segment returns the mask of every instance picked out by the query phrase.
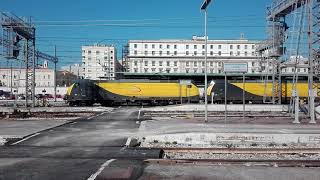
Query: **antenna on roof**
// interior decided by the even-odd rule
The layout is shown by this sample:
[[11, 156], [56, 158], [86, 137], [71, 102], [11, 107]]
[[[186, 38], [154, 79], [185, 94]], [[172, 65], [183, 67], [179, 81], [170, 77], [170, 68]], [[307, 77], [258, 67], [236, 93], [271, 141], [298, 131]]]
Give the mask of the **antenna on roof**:
[[245, 36], [244, 33], [240, 33], [240, 39], [243, 40], [246, 38], [243, 36]]

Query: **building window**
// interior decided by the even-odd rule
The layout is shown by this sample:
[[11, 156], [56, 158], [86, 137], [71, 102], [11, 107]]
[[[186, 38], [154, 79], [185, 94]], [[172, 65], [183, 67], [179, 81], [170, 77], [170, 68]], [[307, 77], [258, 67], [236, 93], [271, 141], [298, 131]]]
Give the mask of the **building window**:
[[170, 70], [172, 69], [168, 68], [166, 70], [167, 73], [170, 73]]
[[233, 45], [230, 45], [230, 49], [233, 49]]
[[189, 55], [189, 51], [186, 51], [186, 55]]
[[134, 66], [137, 66], [138, 64], [138, 62], [136, 61], [134, 61]]
[[177, 61], [174, 61], [174, 66], [177, 66]]
[[194, 69], [194, 73], [197, 73], [197, 69]]
[[240, 45], [237, 45], [237, 49], [240, 49]]
[[148, 72], [148, 68], [144, 68], [144, 72], [147, 73]]
[[246, 57], [248, 54], [246, 50], [244, 54], [245, 54]]
[[137, 73], [138, 71], [138, 69], [136, 68], [134, 68], [134, 72]]
[[194, 51], [194, 55], [197, 55], [197, 51]]
[[174, 49], [177, 49], [177, 45], [174, 45]]
[[170, 51], [167, 51], [167, 55], [170, 55]]
[[134, 44], [134, 48], [137, 48], [137, 44]]
[[205, 62], [202, 62], [202, 66], [205, 66]]
[[252, 52], [252, 56], [255, 56], [255, 52]]
[[189, 69], [186, 69], [186, 73], [189, 73]]
[[152, 66], [155, 66], [155, 61], [152, 61]]
[[159, 66], [162, 66], [163, 65], [163, 61], [159, 61]]
[[170, 45], [167, 45], [167, 49], [171, 48], [170, 47]]
[[230, 56], [233, 56], [233, 52], [231, 50], [230, 52]]
[[252, 45], [252, 49], [255, 49], [255, 45]]
[[247, 49], [247, 47], [249, 46], [245, 45], [245, 49]]
[[174, 51], [174, 55], [177, 55], [177, 51]]
[[205, 55], [205, 51], [202, 51], [202, 55], [204, 56]]
[[213, 62], [210, 62], [210, 66], [213, 67]]
[[205, 45], [202, 45], [202, 49], [205, 49]]
[[148, 66], [148, 61], [144, 61], [144, 65], [147, 66]]
[[148, 48], [148, 44], [145, 44], [145, 48]]
[[88, 54], [91, 54], [91, 51], [89, 49]]
[[[135, 49], [134, 54], [137, 55], [137, 50], [136, 51]], [[105, 58], [106, 60], [106, 57]]]
[[156, 68], [152, 68], [152, 70], [151, 68], [152, 72], [155, 72]]
[[194, 49], [197, 49], [197, 45], [194, 45]]
[[155, 47], [154, 43], [153, 45], [152, 43], [152, 49], [156, 48]]
[[152, 55], [155, 55], [155, 51], [152, 51]]
[[162, 56], [162, 51], [159, 51], [159, 55]]
[[162, 73], [163, 69], [164, 68], [159, 68], [159, 72]]
[[210, 45], [210, 49], [213, 49], [213, 45]]
[[222, 47], [222, 45], [218, 45], [218, 49], [221, 49]]
[[187, 60], [186, 65], [188, 68], [189, 66], [189, 62]]
[[237, 51], [237, 55], [240, 56], [240, 51]]
[[205, 69], [202, 69], [202, 73], [205, 73]]
[[178, 70], [177, 68], [174, 68], [174, 69], [175, 74]]
[[197, 62], [195, 61], [194, 63], [194, 67], [197, 67]]
[[145, 56], [149, 54], [148, 53], [146, 50], [144, 53]]
[[159, 48], [162, 49], [162, 44], [161, 45], [160, 43]]
[[186, 49], [189, 49], [189, 45], [186, 45]]
[[210, 51], [210, 55], [213, 56], [213, 51]]

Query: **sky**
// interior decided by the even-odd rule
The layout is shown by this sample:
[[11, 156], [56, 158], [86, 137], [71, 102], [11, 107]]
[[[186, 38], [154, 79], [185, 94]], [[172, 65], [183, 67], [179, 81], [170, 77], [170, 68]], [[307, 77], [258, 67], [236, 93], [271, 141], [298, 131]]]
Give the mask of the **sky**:
[[[54, 45], [56, 46], [59, 59], [58, 67], [81, 62], [81, 45], [91, 45], [95, 43], [102, 43], [116, 46], [118, 50], [118, 58], [121, 58], [121, 48], [126, 44], [128, 40], [139, 39], [191, 39], [192, 35], [204, 36], [204, 14], [200, 9], [203, 0], [91, 0], [89, 1], [77, 0], [0, 0], [1, 4], [0, 11], [12, 13], [20, 17], [31, 17], [36, 26], [36, 45], [38, 50], [49, 54], [53, 54]], [[271, 2], [271, 0], [213, 0], [208, 8], [208, 35], [209, 39], [236, 39], [240, 38], [240, 33], [244, 33], [245, 38], [252, 40], [262, 40], [266, 39], [266, 8]]]

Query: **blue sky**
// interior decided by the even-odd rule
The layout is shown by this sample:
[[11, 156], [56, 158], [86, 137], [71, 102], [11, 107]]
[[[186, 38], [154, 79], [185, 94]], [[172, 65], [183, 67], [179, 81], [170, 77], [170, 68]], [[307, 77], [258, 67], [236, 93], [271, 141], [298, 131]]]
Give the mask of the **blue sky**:
[[[115, 45], [120, 53], [122, 45], [125, 45], [128, 39], [190, 39], [192, 35], [203, 35], [204, 14], [200, 10], [201, 0], [97, 0], [86, 1], [74, 0], [30, 0], [26, 1], [16, 0], [1, 0], [1, 4], [0, 11], [13, 13], [19, 16], [32, 17], [36, 24], [37, 30], [37, 47], [39, 50], [51, 54], [53, 51], [53, 46], [57, 45], [57, 52], [60, 59], [59, 66], [81, 62], [81, 45], [85, 45], [92, 44], [97, 42]], [[256, 40], [261, 40], [266, 38], [266, 22], [265, 20], [266, 8], [272, 0], [213, 0], [208, 9], [209, 21], [208, 33], [209, 39], [236, 39], [240, 37], [240, 33], [244, 33], [246, 38]]]

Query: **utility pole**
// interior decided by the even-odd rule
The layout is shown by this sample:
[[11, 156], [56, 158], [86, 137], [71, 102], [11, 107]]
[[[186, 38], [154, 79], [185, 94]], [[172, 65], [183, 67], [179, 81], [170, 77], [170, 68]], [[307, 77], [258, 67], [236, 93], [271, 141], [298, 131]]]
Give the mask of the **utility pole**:
[[204, 92], [205, 98], [205, 121], [207, 124], [208, 120], [208, 108], [207, 85], [207, 39], [208, 41], [207, 34], [207, 8], [209, 4], [212, 1], [210, 0], [205, 0], [201, 6], [200, 10], [204, 10], [205, 14], [205, 25], [204, 29], [205, 33], [205, 88]]
[[[57, 94], [56, 93], [57, 79], [57, 75], [56, 77], [57, 72], [56, 67], [57, 69], [57, 61], [55, 61], [54, 64], [54, 102], [58, 101], [56, 99]], [[56, 44], [54, 47], [54, 58], [57, 59], [56, 52]]]

